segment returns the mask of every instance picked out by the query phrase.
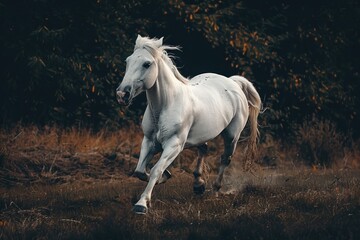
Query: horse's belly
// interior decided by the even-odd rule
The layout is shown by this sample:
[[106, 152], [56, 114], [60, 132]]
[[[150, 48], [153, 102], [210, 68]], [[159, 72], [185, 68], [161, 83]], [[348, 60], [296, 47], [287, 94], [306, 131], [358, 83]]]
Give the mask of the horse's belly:
[[195, 77], [190, 81], [190, 85], [194, 97], [192, 104], [194, 117], [194, 121], [189, 132], [185, 146], [195, 146], [215, 138], [228, 126], [241, 109], [240, 103], [245, 97], [241, 90], [239, 85], [232, 80], [223, 76], [209, 73], [210, 74], [202, 74]]
[[210, 120], [210, 122], [196, 125], [190, 130], [185, 146], [188, 147], [195, 146], [205, 142], [213, 139], [219, 135], [224, 129], [226, 127], [222, 126], [222, 127], [212, 125]]
[[215, 138], [227, 127], [232, 120], [234, 116], [234, 110], [228, 106], [216, 106], [207, 104], [206, 108], [206, 112], [204, 112], [195, 116], [193, 124], [189, 131], [188, 138], [186, 144], [190, 145], [197, 145]]

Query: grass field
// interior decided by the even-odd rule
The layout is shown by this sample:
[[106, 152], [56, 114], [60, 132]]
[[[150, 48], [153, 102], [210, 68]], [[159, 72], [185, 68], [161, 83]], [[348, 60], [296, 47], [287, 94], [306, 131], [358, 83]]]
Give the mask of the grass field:
[[185, 151], [176, 161], [171, 169], [173, 176], [167, 183], [155, 186], [151, 207], [148, 214], [144, 216], [135, 215], [131, 210], [146, 184], [130, 176], [138, 157], [141, 134], [134, 130], [125, 130], [112, 133], [92, 133], [88, 131], [29, 128], [19, 128], [8, 131], [2, 131], [0, 135], [1, 145], [0, 168], [0, 239], [360, 239], [360, 172], [357, 167], [311, 168], [289, 161], [269, 167], [261, 166], [251, 173], [241, 171], [241, 162], [237, 160], [239, 153], [235, 156], [231, 166], [226, 173], [222, 190], [217, 194], [210, 189], [216, 173], [217, 161], [222, 145], [216, 141], [210, 144], [210, 154], [207, 164], [207, 189], [203, 196], [197, 196], [192, 193], [193, 177], [191, 173], [196, 153]]

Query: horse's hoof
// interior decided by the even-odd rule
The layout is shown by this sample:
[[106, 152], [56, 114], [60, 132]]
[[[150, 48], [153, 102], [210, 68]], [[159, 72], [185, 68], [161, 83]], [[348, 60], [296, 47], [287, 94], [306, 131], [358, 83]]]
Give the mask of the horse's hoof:
[[141, 180], [144, 181], [148, 182], [149, 176], [147, 173], [138, 172], [134, 172], [133, 175], [135, 177], [136, 177]]
[[135, 214], [144, 215], [147, 213], [147, 207], [140, 205], [136, 205], [133, 207], [133, 211]]
[[166, 169], [163, 173], [163, 178], [166, 178], [167, 180], [171, 178], [172, 176], [172, 174], [167, 170]]
[[194, 184], [193, 191], [194, 193], [198, 195], [200, 195], [204, 193], [205, 191], [205, 184], [200, 185], [196, 186]]
[[157, 184], [161, 184], [166, 182], [166, 181], [172, 177], [171, 173], [167, 170], [165, 170], [162, 175], [161, 179], [159, 180], [158, 180]]

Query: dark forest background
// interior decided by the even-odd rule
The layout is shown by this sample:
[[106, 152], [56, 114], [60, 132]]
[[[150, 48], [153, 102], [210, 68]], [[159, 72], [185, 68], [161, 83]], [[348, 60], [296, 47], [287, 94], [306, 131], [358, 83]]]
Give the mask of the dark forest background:
[[328, 121], [345, 134], [355, 139], [359, 137], [360, 84], [359, 80], [360, 6], [357, 0], [298, 1], [264, 0], [225, 1], [215, 0], [196, 1], [164, 0], [70, 0], [0, 0], [0, 7], [0, 98], [1, 126], [6, 127], [16, 123], [44, 125], [54, 124], [66, 127], [77, 126], [98, 129], [108, 126], [120, 127], [131, 121], [138, 123], [146, 103], [143, 95], [129, 108], [119, 107], [115, 97], [115, 90], [124, 75], [126, 57], [131, 54], [137, 34], [153, 37], [164, 37], [166, 45], [181, 45], [183, 51], [174, 53], [178, 58], [174, 60], [184, 76], [192, 77], [203, 72], [215, 72], [226, 76], [240, 74], [252, 81], [260, 93], [266, 110], [260, 117], [262, 130], [280, 138], [286, 138], [293, 135], [297, 126], [318, 121]]

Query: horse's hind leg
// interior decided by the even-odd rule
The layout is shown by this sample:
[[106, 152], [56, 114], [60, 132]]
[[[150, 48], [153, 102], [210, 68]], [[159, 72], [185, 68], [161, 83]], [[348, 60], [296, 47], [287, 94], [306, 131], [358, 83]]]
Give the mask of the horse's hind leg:
[[198, 153], [197, 164], [195, 169], [193, 173], [194, 175], [195, 180], [194, 181], [193, 190], [195, 194], [203, 194], [205, 190], [205, 182], [201, 177], [201, 176], [203, 172], [203, 164], [205, 156], [206, 155], [208, 150], [207, 143], [201, 144], [203, 145], [198, 146]]
[[218, 175], [213, 186], [213, 190], [218, 191], [221, 187], [222, 185], [223, 175], [226, 168], [230, 163], [231, 162], [231, 158], [234, 153], [236, 148], [237, 142], [240, 136], [240, 132], [235, 136], [234, 136], [227, 131], [229, 130], [223, 130], [225, 131], [221, 134], [224, 140], [224, 152], [222, 156], [221, 157], [220, 162], [221, 162]]

